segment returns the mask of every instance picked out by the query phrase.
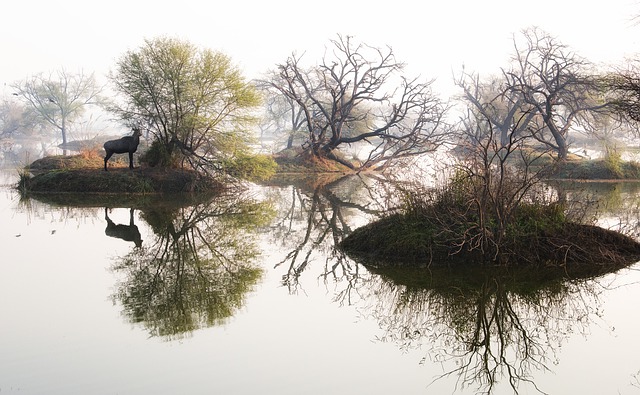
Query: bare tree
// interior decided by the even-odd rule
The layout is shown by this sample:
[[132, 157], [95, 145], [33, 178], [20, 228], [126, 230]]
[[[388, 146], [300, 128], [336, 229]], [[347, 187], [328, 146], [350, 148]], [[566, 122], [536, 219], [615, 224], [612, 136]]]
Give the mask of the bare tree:
[[637, 126], [640, 121], [640, 63], [637, 61], [630, 61], [625, 69], [616, 70], [602, 77], [603, 84], [606, 89], [611, 106], [612, 111], [620, 120]]
[[[491, 77], [485, 81], [481, 81], [478, 74], [463, 71], [462, 75], [454, 81], [463, 91], [463, 99], [469, 104], [471, 109], [484, 119], [489, 122], [492, 127], [496, 129], [502, 147], [507, 146], [512, 138], [511, 133], [518, 135], [525, 130], [536, 115], [531, 106], [525, 102], [524, 97], [519, 93], [507, 87], [507, 78]], [[512, 127], [517, 122], [517, 128]], [[525, 117], [521, 116], [526, 113]]]
[[[309, 154], [333, 160], [353, 169], [365, 169], [377, 165], [386, 166], [394, 160], [433, 151], [446, 135], [444, 116], [448, 107], [431, 91], [431, 81], [421, 82], [401, 75], [404, 65], [396, 61], [392, 48], [381, 49], [362, 44], [355, 44], [350, 36], [340, 36], [331, 42], [331, 47], [318, 65], [306, 69], [301, 63], [302, 57], [294, 55], [278, 66], [278, 76], [269, 81], [271, 86], [298, 106], [304, 115], [304, 124], [308, 137], [304, 147]], [[341, 148], [355, 143], [367, 143], [370, 149], [368, 157], [359, 165], [341, 158]]]
[[304, 115], [303, 108], [297, 105], [295, 101], [289, 97], [280, 94], [277, 89], [273, 89], [272, 85], [278, 78], [278, 73], [273, 73], [267, 80], [257, 81], [257, 87], [263, 92], [265, 107], [265, 117], [260, 125], [261, 131], [261, 137], [267, 137], [263, 135], [267, 133], [273, 135], [277, 138], [282, 138], [286, 141], [284, 145], [285, 149], [293, 148], [296, 138], [304, 138], [304, 133], [302, 130], [304, 126]]
[[67, 144], [67, 133], [71, 125], [82, 116], [88, 105], [100, 104], [101, 100], [100, 95], [102, 88], [97, 84], [93, 73], [88, 75], [81, 71], [75, 75], [62, 69], [49, 75], [39, 74], [16, 83], [13, 86], [17, 94], [31, 109], [40, 122], [50, 126], [60, 132], [63, 147]]
[[515, 53], [513, 59], [513, 68], [504, 72], [510, 90], [524, 99], [525, 103], [533, 107], [538, 115], [541, 122], [539, 130], [535, 137], [540, 142], [556, 151], [560, 160], [566, 159], [568, 152], [568, 138], [570, 130], [577, 125], [584, 126], [589, 124], [591, 112], [606, 108], [606, 103], [593, 99], [600, 97], [596, 80], [587, 73], [589, 63], [572, 52], [553, 37], [537, 28], [530, 28], [523, 31], [524, 46], [520, 45], [514, 37]]
[[[506, 133], [508, 137], [507, 142], [502, 142], [499, 136], [504, 131], [478, 113], [470, 112], [468, 117], [463, 120], [460, 130], [460, 140], [466, 154], [456, 163], [458, 181], [457, 192], [463, 197], [464, 216], [447, 213], [446, 209], [440, 208], [441, 227], [451, 233], [450, 244], [457, 246], [456, 253], [462, 251], [477, 251], [483, 256], [494, 262], [506, 263], [516, 255], [509, 244], [508, 231], [516, 223], [518, 215], [529, 202], [541, 203], [539, 195], [542, 180], [549, 169], [538, 164], [545, 152], [525, 149], [537, 131], [534, 127], [522, 127], [521, 124], [529, 122], [530, 114], [525, 112], [514, 118]], [[460, 233], [455, 230], [462, 227], [468, 230]], [[470, 222], [467, 213], [475, 213]], [[455, 212], [460, 209], [456, 206], [451, 212]]]

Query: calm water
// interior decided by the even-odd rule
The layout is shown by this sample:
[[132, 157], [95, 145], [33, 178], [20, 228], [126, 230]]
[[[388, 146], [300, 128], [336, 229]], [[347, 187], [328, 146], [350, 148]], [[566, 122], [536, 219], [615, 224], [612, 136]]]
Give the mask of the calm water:
[[[459, 280], [446, 273], [415, 274], [373, 273], [334, 250], [333, 245], [351, 230], [374, 218], [388, 203], [376, 182], [354, 178], [335, 183], [329, 188], [285, 185], [255, 188], [242, 196], [219, 197], [209, 201], [161, 201], [150, 199], [83, 198], [21, 201], [8, 185], [16, 180], [13, 173], [2, 173], [0, 193], [0, 321], [0, 394], [436, 394], [513, 393], [509, 378], [523, 395], [537, 393], [536, 388], [550, 394], [640, 394], [640, 308], [640, 265], [594, 279], [532, 284], [516, 282], [509, 276], [477, 275], [470, 281]], [[602, 202], [592, 213], [608, 226], [621, 226], [633, 233], [638, 221], [636, 206], [640, 191], [628, 185], [594, 187]], [[576, 199], [583, 199], [582, 186], [568, 193]]]

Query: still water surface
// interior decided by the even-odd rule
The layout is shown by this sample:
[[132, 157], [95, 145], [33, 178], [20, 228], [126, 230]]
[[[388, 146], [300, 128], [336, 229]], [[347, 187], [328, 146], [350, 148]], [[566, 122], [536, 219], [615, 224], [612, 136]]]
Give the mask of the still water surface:
[[[389, 273], [373, 273], [332, 248], [347, 232], [375, 218], [388, 204], [385, 190], [370, 180], [351, 178], [320, 187], [311, 184], [254, 187], [248, 194], [193, 202], [106, 198], [23, 200], [10, 188], [16, 176], [2, 172], [0, 195], [0, 394], [435, 394], [514, 393], [510, 381], [520, 393], [579, 394], [640, 394], [640, 265], [592, 279], [523, 286], [502, 277], [478, 276], [473, 285], [450, 278], [448, 273], [431, 273], [421, 285]], [[626, 185], [595, 187], [602, 201], [595, 213], [606, 226], [624, 226], [628, 230], [637, 224], [638, 188]]]

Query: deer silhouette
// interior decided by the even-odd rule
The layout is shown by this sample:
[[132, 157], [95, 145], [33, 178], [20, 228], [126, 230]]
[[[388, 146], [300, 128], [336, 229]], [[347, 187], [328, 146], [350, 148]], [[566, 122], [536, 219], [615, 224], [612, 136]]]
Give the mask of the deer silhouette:
[[141, 235], [137, 227], [134, 222], [134, 210], [132, 207], [130, 210], [130, 220], [129, 225], [120, 224], [116, 224], [109, 218], [108, 214], [108, 210], [105, 206], [105, 218], [107, 222], [107, 226], [104, 233], [108, 236], [122, 239], [123, 240], [133, 242], [137, 247], [141, 247], [142, 243]]
[[110, 157], [115, 153], [117, 154], [128, 153], [129, 157], [129, 168], [133, 170], [133, 153], [135, 153], [139, 144], [141, 132], [139, 128], [133, 128], [133, 136], [126, 136], [116, 140], [112, 140], [105, 142], [103, 146], [106, 153], [104, 160], [104, 170], [107, 171], [107, 163]]

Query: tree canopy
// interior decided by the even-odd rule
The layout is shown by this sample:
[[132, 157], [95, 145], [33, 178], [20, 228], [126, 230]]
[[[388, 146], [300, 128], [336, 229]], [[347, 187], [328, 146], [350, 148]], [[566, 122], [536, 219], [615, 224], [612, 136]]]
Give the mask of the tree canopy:
[[514, 48], [510, 64], [497, 76], [481, 79], [476, 73], [464, 71], [455, 82], [462, 89], [466, 108], [482, 117], [495, 132], [503, 147], [523, 133], [528, 134], [528, 145], [553, 150], [560, 160], [566, 160], [569, 150], [571, 132], [579, 131], [597, 137], [603, 124], [609, 123], [611, 104], [607, 99], [599, 77], [592, 71], [592, 65], [586, 60], [573, 53], [569, 48], [547, 33], [537, 28], [528, 28], [513, 38]]
[[566, 159], [569, 151], [568, 140], [570, 131], [576, 126], [588, 129], [593, 120], [593, 116], [599, 111], [604, 111], [607, 105], [599, 99], [599, 87], [590, 71], [590, 63], [573, 52], [565, 45], [549, 34], [537, 28], [530, 28], [522, 31], [523, 44], [514, 38], [514, 46], [515, 50], [511, 69], [503, 70], [508, 90], [517, 94], [536, 115], [532, 120], [537, 121], [535, 137], [539, 142], [555, 150], [560, 160]]
[[602, 81], [609, 95], [609, 99], [614, 113], [619, 116], [621, 121], [627, 121], [637, 126], [640, 121], [640, 62], [633, 60], [628, 62], [625, 68], [617, 70], [602, 77]]
[[116, 69], [109, 76], [123, 100], [111, 109], [130, 125], [139, 125], [153, 136], [149, 159], [151, 165], [189, 165], [194, 169], [208, 171], [219, 170], [223, 161], [240, 153], [246, 153], [250, 139], [249, 126], [256, 120], [251, 111], [261, 102], [259, 96], [253, 85], [246, 82], [238, 68], [232, 64], [231, 59], [224, 54], [207, 49], [200, 49], [186, 41], [163, 37], [147, 40], [140, 48], [125, 53], [117, 62]]
[[48, 75], [39, 74], [13, 84], [15, 94], [23, 100], [31, 111], [30, 116], [43, 125], [47, 125], [60, 132], [63, 147], [67, 144], [67, 134], [70, 126], [83, 115], [88, 105], [98, 105], [102, 103], [101, 93], [103, 88], [97, 84], [93, 73], [88, 75], [83, 72], [71, 73], [61, 68], [56, 72]]

